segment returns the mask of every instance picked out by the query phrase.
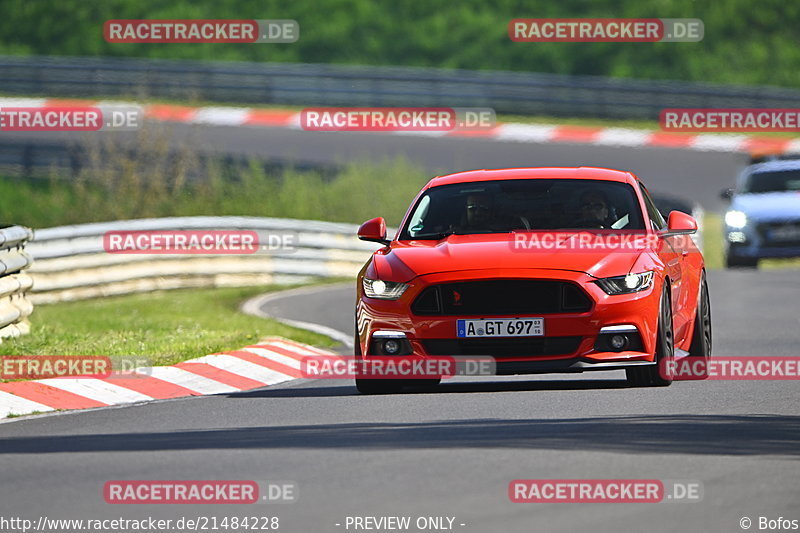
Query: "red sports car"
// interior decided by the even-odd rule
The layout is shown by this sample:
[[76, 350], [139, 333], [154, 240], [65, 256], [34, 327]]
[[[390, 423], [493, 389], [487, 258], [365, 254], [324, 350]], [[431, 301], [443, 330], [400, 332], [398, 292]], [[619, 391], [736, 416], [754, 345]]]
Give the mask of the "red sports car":
[[[711, 315], [703, 258], [689, 235], [697, 231], [697, 223], [690, 215], [673, 210], [665, 222], [641, 181], [630, 172], [601, 168], [521, 168], [469, 171], [434, 178], [418, 193], [393, 240], [387, 239], [384, 218], [370, 219], [359, 228], [358, 238], [386, 245], [375, 252], [358, 275], [357, 290], [355, 348], [357, 358], [372, 360], [383, 357], [492, 356], [498, 375], [624, 369], [632, 386], [663, 386], [671, 384], [676, 357], [690, 357], [706, 362], [711, 352]], [[359, 378], [355, 383], [361, 393], [393, 392], [416, 381]]]

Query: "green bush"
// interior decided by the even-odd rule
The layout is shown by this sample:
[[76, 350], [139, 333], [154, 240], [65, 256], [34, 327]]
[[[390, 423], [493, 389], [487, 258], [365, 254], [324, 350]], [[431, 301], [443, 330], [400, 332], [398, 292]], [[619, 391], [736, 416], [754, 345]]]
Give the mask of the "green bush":
[[[542, 0], [460, 0], [395, 1], [389, 0], [295, 0], [289, 3], [278, 0], [175, 0], [168, 2], [157, 0], [3, 0], [0, 21], [0, 53], [90, 56], [127, 56], [183, 59], [430, 66], [475, 69], [493, 69], [638, 78], [691, 80], [737, 84], [758, 84], [800, 87], [800, 50], [797, 29], [800, 25], [800, 3], [783, 0], [728, 0], [713, 2], [690, 0], [595, 0], [564, 0], [557, 2]], [[705, 23], [705, 37], [701, 43], [514, 43], [507, 37], [507, 23], [514, 18], [545, 18], [549, 17], [701, 18]], [[300, 41], [290, 44], [109, 44], [102, 37], [103, 22], [109, 19], [135, 19], [139, 18], [160, 19], [190, 18], [269, 19], [296, 19], [300, 24]]]

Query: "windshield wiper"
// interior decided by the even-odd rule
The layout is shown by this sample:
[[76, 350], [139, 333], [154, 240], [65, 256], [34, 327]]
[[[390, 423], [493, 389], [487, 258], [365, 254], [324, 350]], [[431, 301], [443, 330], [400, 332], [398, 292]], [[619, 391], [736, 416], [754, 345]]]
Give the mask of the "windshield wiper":
[[413, 239], [424, 240], [441, 240], [451, 235], [464, 235], [464, 233], [461, 233], [455, 230], [450, 230], [443, 232], [419, 235], [413, 237]]
[[451, 230], [442, 232], [414, 236], [413, 239], [424, 240], [434, 239], [435, 240], [441, 240], [451, 235], [475, 235], [496, 234], [494, 233], [502, 234], [513, 233], [521, 229], [501, 230], [493, 230], [489, 229], [483, 230], [475, 230], [466, 232], [464, 231]]

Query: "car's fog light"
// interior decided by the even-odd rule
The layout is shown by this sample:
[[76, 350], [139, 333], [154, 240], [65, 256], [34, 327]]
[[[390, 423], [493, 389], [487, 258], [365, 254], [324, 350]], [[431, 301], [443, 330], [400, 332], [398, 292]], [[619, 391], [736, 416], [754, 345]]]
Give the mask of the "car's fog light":
[[623, 324], [602, 327], [595, 343], [594, 349], [599, 352], [620, 352], [625, 350], [634, 351], [644, 351], [641, 339], [636, 326], [629, 324]]
[[383, 342], [383, 349], [386, 354], [390, 355], [394, 355], [398, 354], [401, 348], [401, 344], [396, 340], [389, 339]]
[[746, 235], [742, 232], [738, 231], [728, 232], [728, 238], [729, 242], [736, 243], [742, 243], [746, 242]]
[[628, 344], [628, 340], [626, 336], [622, 335], [613, 335], [610, 340], [611, 347], [616, 350], [621, 350]]

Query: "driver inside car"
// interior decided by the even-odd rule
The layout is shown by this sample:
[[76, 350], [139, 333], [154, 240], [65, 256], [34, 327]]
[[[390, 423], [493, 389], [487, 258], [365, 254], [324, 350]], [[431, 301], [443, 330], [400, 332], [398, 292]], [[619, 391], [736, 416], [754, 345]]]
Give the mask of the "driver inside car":
[[493, 232], [506, 232], [518, 229], [530, 229], [530, 224], [524, 216], [514, 213], [502, 212], [496, 202], [494, 195], [487, 193], [471, 193], [466, 197], [465, 208], [465, 214], [461, 222], [462, 231], [469, 233], [474, 232], [482, 233]]
[[606, 195], [601, 191], [595, 189], [591, 189], [584, 192], [580, 197], [581, 223], [593, 224], [597, 227], [611, 227], [613, 221], [610, 218], [609, 204]]

